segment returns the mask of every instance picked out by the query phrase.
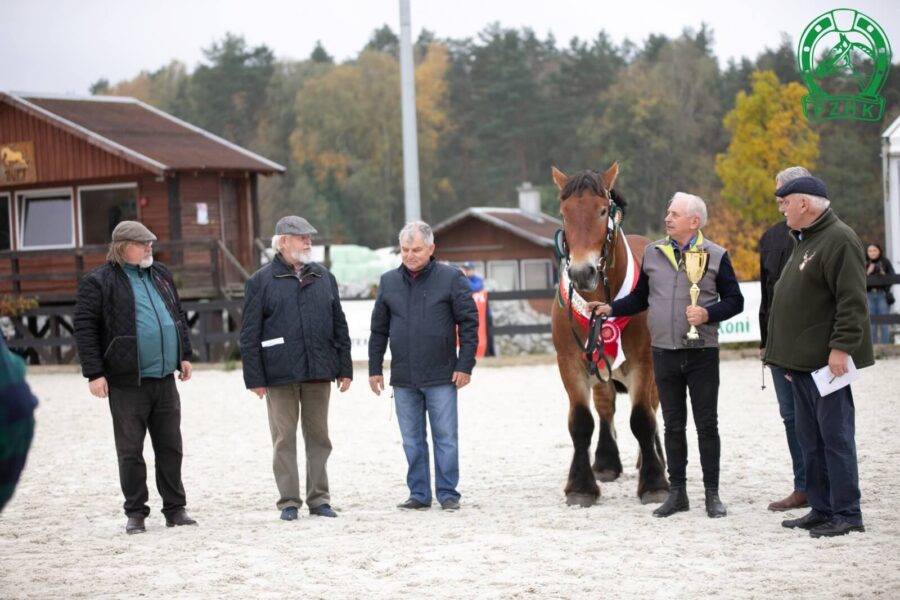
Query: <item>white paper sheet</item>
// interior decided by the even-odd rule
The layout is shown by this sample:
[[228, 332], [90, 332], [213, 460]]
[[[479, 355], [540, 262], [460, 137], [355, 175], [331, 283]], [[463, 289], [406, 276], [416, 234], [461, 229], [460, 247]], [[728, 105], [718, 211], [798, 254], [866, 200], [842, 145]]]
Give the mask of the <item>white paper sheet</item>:
[[811, 374], [819, 392], [822, 397], [834, 392], [854, 382], [859, 379], [860, 375], [853, 361], [852, 357], [848, 357], [848, 370], [846, 374], [840, 377], [835, 377], [827, 365], [815, 371]]

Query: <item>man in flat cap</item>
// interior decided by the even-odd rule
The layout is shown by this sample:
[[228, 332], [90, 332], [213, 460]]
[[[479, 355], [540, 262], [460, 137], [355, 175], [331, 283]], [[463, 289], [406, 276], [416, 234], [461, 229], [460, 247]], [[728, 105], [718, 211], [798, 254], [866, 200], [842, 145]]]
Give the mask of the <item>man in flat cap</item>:
[[768, 321], [765, 360], [768, 364], [783, 368], [791, 382], [795, 405], [796, 433], [804, 458], [807, 499], [811, 509], [804, 517], [782, 521], [783, 527], [809, 530], [811, 537], [835, 536], [864, 531], [860, 505], [853, 396], [849, 384], [822, 397], [811, 373], [823, 367], [829, 371], [832, 382], [848, 374], [851, 361], [858, 369], [874, 364], [866, 295], [865, 255], [859, 237], [830, 210], [825, 183], [816, 177], [804, 176], [785, 183], [775, 193], [794, 241], [794, 248], [775, 287]]
[[342, 393], [350, 387], [352, 376], [351, 344], [335, 278], [326, 268], [311, 259], [312, 237], [317, 232], [306, 220], [298, 216], [287, 216], [277, 222], [272, 240], [274, 258], [255, 273], [246, 283], [240, 340], [245, 386], [260, 398], [266, 397], [269, 424], [273, 443], [273, 469], [279, 496], [276, 506], [281, 510], [281, 520], [294, 521], [302, 504], [297, 461], [297, 423], [301, 422], [306, 454], [306, 502], [311, 516], [337, 517], [331, 506], [326, 464], [332, 448], [328, 432], [328, 412], [331, 382], [335, 382]]
[[180, 370], [179, 380], [186, 381], [191, 377], [189, 326], [171, 275], [166, 266], [153, 261], [152, 246], [157, 237], [138, 221], [122, 221], [113, 230], [106, 263], [82, 277], [79, 283], [74, 319], [74, 331], [83, 374], [89, 381], [90, 392], [95, 396], [109, 399], [122, 490], [125, 497], [126, 534], [145, 532], [145, 518], [149, 513], [145, 463], [143, 457], [145, 435], [149, 431], [155, 454], [157, 488], [163, 500], [163, 512], [167, 527], [197, 524], [186, 512], [186, 498], [181, 476], [182, 450], [180, 399], [173, 373]]

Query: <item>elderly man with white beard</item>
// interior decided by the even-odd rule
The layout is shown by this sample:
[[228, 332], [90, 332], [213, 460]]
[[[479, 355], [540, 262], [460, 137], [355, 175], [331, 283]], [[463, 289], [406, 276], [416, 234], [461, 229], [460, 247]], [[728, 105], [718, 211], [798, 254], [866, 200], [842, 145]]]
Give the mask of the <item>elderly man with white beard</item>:
[[273, 446], [273, 469], [279, 496], [276, 505], [285, 521], [296, 520], [302, 503], [297, 462], [297, 424], [301, 420], [306, 456], [306, 502], [311, 516], [337, 517], [331, 505], [326, 463], [332, 448], [327, 424], [331, 382], [336, 382], [339, 390], [344, 393], [349, 387], [352, 377], [351, 344], [335, 278], [325, 267], [311, 261], [312, 237], [317, 231], [301, 216], [286, 216], [278, 221], [272, 243], [275, 254], [273, 260], [258, 270], [246, 283], [240, 340], [245, 386], [260, 398], [265, 397]]

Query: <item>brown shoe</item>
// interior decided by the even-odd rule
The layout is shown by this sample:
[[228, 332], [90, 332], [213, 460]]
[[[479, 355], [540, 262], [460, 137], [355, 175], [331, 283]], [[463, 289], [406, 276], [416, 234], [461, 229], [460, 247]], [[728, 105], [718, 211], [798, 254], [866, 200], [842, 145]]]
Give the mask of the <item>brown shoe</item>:
[[795, 490], [788, 496], [784, 499], [772, 502], [768, 506], [768, 510], [778, 512], [808, 507], [807, 497], [804, 491]]

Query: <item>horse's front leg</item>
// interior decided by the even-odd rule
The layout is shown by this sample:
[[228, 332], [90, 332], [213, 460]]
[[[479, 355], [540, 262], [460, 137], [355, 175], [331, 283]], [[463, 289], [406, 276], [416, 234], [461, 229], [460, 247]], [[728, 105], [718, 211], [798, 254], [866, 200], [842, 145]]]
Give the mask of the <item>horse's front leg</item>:
[[594, 427], [594, 422], [589, 405], [589, 389], [583, 367], [579, 363], [573, 367], [560, 358], [560, 370], [569, 398], [568, 425], [573, 444], [574, 451], [565, 491], [567, 504], [587, 507], [595, 504], [600, 495], [600, 491], [591, 468], [589, 451]]
[[616, 435], [614, 421], [616, 392], [613, 382], [609, 381], [605, 383], [599, 382], [593, 385], [593, 399], [599, 418], [599, 433], [593, 468], [596, 478], [602, 482], [610, 482], [616, 480], [621, 474], [623, 469], [616, 440]]

